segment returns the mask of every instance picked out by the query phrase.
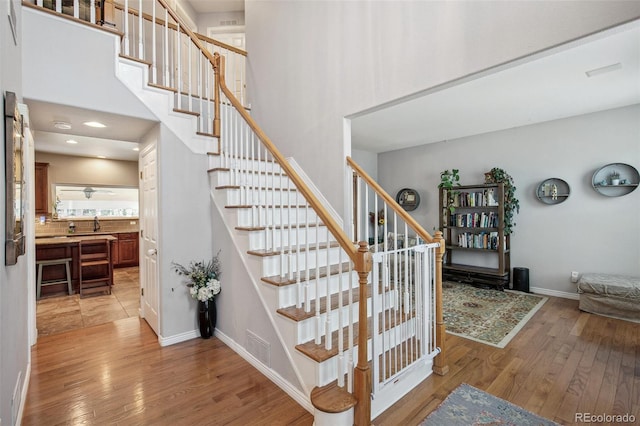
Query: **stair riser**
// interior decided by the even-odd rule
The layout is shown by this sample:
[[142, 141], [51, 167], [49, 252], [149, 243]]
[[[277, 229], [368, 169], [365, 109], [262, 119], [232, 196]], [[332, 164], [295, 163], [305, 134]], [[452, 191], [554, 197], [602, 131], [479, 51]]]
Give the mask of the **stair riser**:
[[[263, 267], [263, 271], [262, 276], [273, 276], [278, 275], [283, 276], [280, 271], [284, 271], [286, 276], [289, 271], [294, 273], [298, 271], [305, 271], [309, 269], [315, 270], [316, 266], [322, 267], [328, 264], [336, 264], [339, 260], [339, 252], [342, 248], [335, 247], [328, 250], [324, 249], [308, 251], [308, 257], [304, 251], [297, 255], [295, 253], [291, 254], [268, 256], [262, 257]], [[347, 258], [343, 253], [342, 259], [344, 262]]]
[[[315, 316], [298, 322], [297, 333], [297, 345], [315, 339], [318, 321]], [[331, 332], [335, 331], [341, 328], [339, 324], [339, 309], [335, 309], [330, 312], [330, 322]], [[320, 336], [326, 336], [326, 326], [327, 317], [326, 312], [320, 315], [321, 330], [320, 328]], [[342, 327], [346, 327], [348, 325], [349, 313], [349, 306], [343, 306], [342, 311]], [[354, 302], [352, 310], [352, 320], [354, 323], [358, 321], [358, 302]], [[354, 327], [354, 332], [358, 331]]]
[[317, 234], [315, 227], [308, 228], [303, 226], [299, 228], [296, 227], [281, 229], [268, 228], [264, 230], [256, 231], [250, 231], [249, 236], [249, 244], [250, 250], [270, 249], [282, 247], [283, 246], [288, 247], [290, 243], [292, 246], [302, 245], [306, 247], [307, 242], [312, 248], [317, 241], [324, 244], [326, 241], [326, 230], [321, 226]]
[[238, 216], [237, 222], [239, 226], [249, 226], [280, 225], [284, 223], [285, 225], [303, 223], [307, 223], [306, 219], [308, 218], [311, 224], [316, 222], [316, 215], [312, 208], [279, 207], [273, 208], [269, 207], [259, 208], [236, 208]]
[[250, 183], [247, 187], [239, 188], [227, 189], [227, 205], [302, 205], [306, 204], [304, 197], [296, 191], [282, 191], [278, 190], [274, 191], [261, 188], [253, 188]]
[[[308, 281], [302, 281], [299, 289], [297, 283], [278, 287], [278, 308], [281, 308], [296, 305], [298, 298], [298, 294], [300, 294], [300, 300], [303, 301], [307, 292], [309, 293], [309, 300], [316, 298], [316, 290], [321, 297], [326, 295], [327, 291], [327, 286], [329, 286], [329, 293], [333, 294], [338, 292], [341, 284], [343, 292], [348, 288], [349, 282], [348, 273], [344, 273], [342, 277], [342, 285], [340, 282], [340, 275], [336, 274], [329, 277], [322, 277], [318, 279], [317, 284], [315, 279]], [[353, 272], [353, 283], [354, 287], [353, 291], [356, 295], [358, 291], [357, 284], [357, 275]]]
[[227, 170], [217, 170], [210, 173], [213, 179], [213, 187], [222, 186], [238, 186], [242, 184], [245, 186], [253, 186], [261, 188], [294, 188], [293, 184], [288, 185], [288, 177], [278, 174], [277, 175], [260, 173], [255, 179], [251, 179], [239, 173], [233, 173]]
[[[297, 343], [303, 343], [314, 339], [316, 334], [317, 318], [313, 317], [298, 322], [298, 332]], [[334, 309], [330, 312], [331, 328], [332, 333], [340, 328], [339, 321], [339, 309]], [[347, 326], [349, 307], [347, 306], [343, 306], [343, 322], [342, 327]], [[352, 310], [353, 312], [353, 321], [358, 322], [358, 312], [359, 302], [354, 302]], [[323, 337], [326, 333], [326, 328], [325, 324], [326, 320], [326, 313], [321, 313], [320, 320], [323, 325], [321, 333]], [[367, 310], [369, 317], [372, 312], [371, 298], [367, 299]], [[390, 306], [387, 307], [391, 308], [397, 306], [392, 301]], [[400, 336], [405, 331], [398, 331]], [[410, 332], [412, 334], [416, 331], [412, 329]], [[359, 290], [354, 289], [354, 293]], [[379, 295], [378, 298], [383, 297]]]
[[[245, 158], [241, 159], [237, 158], [228, 158], [221, 155], [213, 155], [209, 157], [209, 164], [210, 168], [227, 168], [235, 170], [239, 170], [243, 172], [250, 171], [261, 173], [282, 173], [282, 168], [277, 163], [269, 161], [269, 162], [262, 160], [259, 161]], [[254, 158], [258, 155], [254, 153]]]

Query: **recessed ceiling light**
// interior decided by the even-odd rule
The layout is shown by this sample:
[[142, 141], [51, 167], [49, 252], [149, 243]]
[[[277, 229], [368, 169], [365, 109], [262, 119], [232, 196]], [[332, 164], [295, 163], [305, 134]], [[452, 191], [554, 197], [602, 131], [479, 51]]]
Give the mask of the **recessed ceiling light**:
[[78, 142], [72, 139], [68, 139], [70, 140], [66, 140], [66, 143], [71, 144], [78, 144]]
[[106, 159], [106, 156], [100, 155], [98, 155], [97, 158], [104, 159]]
[[67, 130], [71, 129], [71, 124], [67, 122], [61, 121], [55, 121], [53, 125], [54, 125], [55, 128], [63, 130]]
[[98, 128], [102, 128], [106, 127], [105, 125], [99, 122], [93, 121], [87, 121], [89, 122], [84, 122], [83, 124], [90, 127]]
[[587, 71], [584, 73], [589, 77], [593, 77], [599, 75], [617, 70], [622, 68], [622, 64], [620, 63], [616, 63], [607, 66]]
[[139, 150], [139, 148], [138, 147], [134, 147], [133, 150], [134, 151], [138, 152]]

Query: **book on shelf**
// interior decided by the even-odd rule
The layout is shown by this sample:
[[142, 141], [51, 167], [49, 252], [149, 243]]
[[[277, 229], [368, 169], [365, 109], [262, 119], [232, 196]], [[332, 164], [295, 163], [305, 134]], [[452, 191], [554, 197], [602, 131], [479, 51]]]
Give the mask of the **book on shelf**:
[[451, 215], [449, 224], [450, 226], [463, 227], [494, 228], [498, 226], [498, 217], [497, 213], [492, 211], [492, 212], [459, 213]]
[[454, 194], [452, 205], [455, 207], [493, 207], [498, 206], [498, 202], [496, 200], [494, 188], [490, 188], [480, 191], [468, 192], [464, 191], [460, 191]]

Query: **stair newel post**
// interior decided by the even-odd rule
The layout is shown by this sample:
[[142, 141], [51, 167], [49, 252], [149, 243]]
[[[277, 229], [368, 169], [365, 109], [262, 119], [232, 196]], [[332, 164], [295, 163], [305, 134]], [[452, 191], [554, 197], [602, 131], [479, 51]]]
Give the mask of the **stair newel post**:
[[[224, 58], [218, 53], [214, 53], [215, 60], [214, 69], [215, 78], [214, 87], [214, 109], [215, 113], [213, 125], [213, 133], [215, 137], [220, 137], [220, 78], [224, 78]], [[218, 149], [220, 152], [220, 138], [219, 141], [219, 145]]]
[[445, 243], [443, 235], [441, 231], [436, 231], [434, 239], [440, 245], [436, 253], [436, 281], [435, 285], [436, 307], [436, 346], [440, 348], [440, 352], [434, 359], [433, 371], [439, 375], [446, 375], [450, 369], [446, 363], [445, 340], [445, 326], [443, 316], [442, 273], [443, 257], [445, 253]]
[[368, 363], [368, 353], [367, 348], [368, 334], [367, 293], [367, 287], [368, 277], [372, 267], [372, 256], [368, 249], [368, 245], [365, 241], [360, 241], [354, 265], [359, 277], [359, 295], [360, 299], [358, 321], [358, 362], [354, 374], [354, 395], [358, 402], [355, 408], [355, 414], [354, 421], [356, 425], [369, 425], [371, 420], [371, 392], [372, 386], [370, 369]]

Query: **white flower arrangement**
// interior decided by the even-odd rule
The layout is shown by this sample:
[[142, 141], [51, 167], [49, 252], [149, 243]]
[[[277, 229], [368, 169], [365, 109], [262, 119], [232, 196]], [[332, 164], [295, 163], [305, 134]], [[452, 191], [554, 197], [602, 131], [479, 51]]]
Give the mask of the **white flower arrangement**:
[[221, 272], [220, 262], [217, 254], [210, 261], [190, 262], [187, 267], [172, 261], [172, 269], [179, 275], [185, 276], [188, 280], [187, 285], [191, 297], [202, 302], [213, 300], [221, 291], [221, 284], [219, 280]]

